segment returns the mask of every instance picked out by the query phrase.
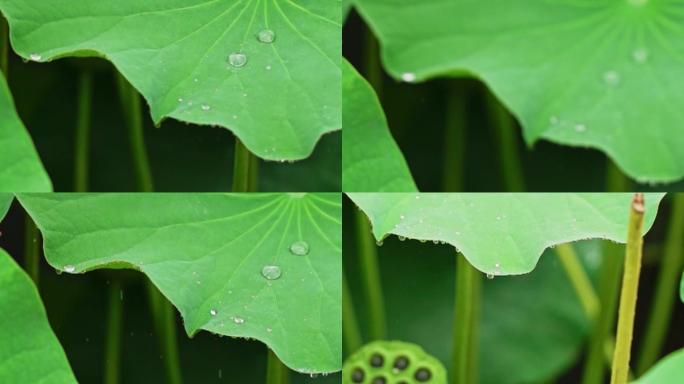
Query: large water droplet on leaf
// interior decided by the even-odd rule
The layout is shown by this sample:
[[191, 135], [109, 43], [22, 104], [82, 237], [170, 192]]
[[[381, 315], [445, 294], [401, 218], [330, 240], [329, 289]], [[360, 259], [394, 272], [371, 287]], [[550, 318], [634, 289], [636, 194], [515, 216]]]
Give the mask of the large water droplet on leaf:
[[307, 255], [309, 252], [309, 246], [307, 242], [303, 241], [298, 241], [293, 243], [290, 247], [290, 252], [295, 255], [302, 256]]
[[280, 267], [272, 265], [268, 265], [263, 267], [261, 273], [263, 277], [269, 280], [274, 280], [278, 279], [281, 275], [282, 274], [281, 269]]
[[265, 29], [261, 31], [257, 34], [257, 38], [260, 42], [269, 44], [274, 42], [276, 37], [275, 32], [269, 29]]
[[244, 53], [238, 52], [234, 52], [236, 53], [231, 53], [228, 58], [228, 61], [230, 65], [236, 68], [240, 68], [245, 66], [247, 62], [247, 57]]

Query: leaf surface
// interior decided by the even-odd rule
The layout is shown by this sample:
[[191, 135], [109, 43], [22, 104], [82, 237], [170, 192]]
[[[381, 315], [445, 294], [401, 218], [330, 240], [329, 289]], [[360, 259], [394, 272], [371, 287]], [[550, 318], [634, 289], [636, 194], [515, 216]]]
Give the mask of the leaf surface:
[[341, 128], [340, 62], [341, 52], [341, 17], [339, 0], [154, 0], [148, 1], [128, 0], [114, 1], [86, 0], [75, 3], [69, 0], [47, 0], [29, 4], [22, 0], [0, 0], [0, 7], [10, 23], [13, 47], [24, 58], [36, 61], [46, 61], [66, 56], [105, 56], [141, 92], [149, 104], [155, 123], [169, 116], [190, 123], [224, 126], [234, 132], [254, 154], [269, 160], [297, 160], [309, 156], [322, 134]]
[[362, 77], [350, 63], [345, 60], [343, 64], [343, 119], [344, 123], [343, 138], [343, 183], [344, 191], [355, 192], [407, 192], [418, 191], [407, 164], [399, 148], [389, 132], [384, 112], [376, 95], [370, 84]]
[[[601, 238], [623, 243], [626, 238], [630, 207], [633, 194], [581, 194], [561, 193], [549, 194], [474, 194], [396, 193], [390, 194], [350, 193], [350, 197], [370, 218], [375, 236], [379, 241], [389, 234], [414, 239], [446, 242], [455, 246], [476, 269], [491, 275], [510, 275], [527, 273], [533, 270], [544, 249], [558, 244], [590, 238]], [[659, 203], [664, 194], [655, 193], [646, 195], [645, 232], [650, 228], [656, 216]]]
[[470, 74], [483, 79], [521, 121], [526, 139], [530, 144], [542, 139], [574, 146], [593, 147], [606, 153], [629, 175], [641, 181], [660, 182], [672, 181], [684, 177], [684, 113], [675, 106], [684, 103], [684, 88], [678, 85], [684, 76], [684, 11], [679, 0], [642, 1], [638, 0], [558, 0], [517, 0], [507, 2], [504, 8], [498, 0], [426, 1], [398, 0], [356, 0], [354, 4], [381, 40], [385, 66], [394, 77], [410, 81], [421, 81], [438, 76], [458, 76]]
[[636, 384], [667, 383], [676, 383], [681, 381], [682, 377], [684, 377], [684, 349], [681, 349], [670, 354], [662, 359], [653, 367], [637, 380], [632, 383]]
[[16, 111], [12, 97], [4, 76], [0, 73], [0, 191], [9, 192], [48, 192], [52, 190], [51, 182], [41, 162], [31, 139]]
[[[181, 312], [187, 334], [192, 335], [201, 329], [222, 335], [253, 338], [264, 342], [293, 370], [308, 373], [334, 372], [341, 369], [341, 257], [340, 198], [338, 194], [100, 194], [75, 194], [33, 195], [19, 195], [21, 202], [36, 222], [43, 235], [46, 259], [54, 268], [68, 272], [80, 273], [99, 268], [132, 268], [142, 271]], [[300, 255], [290, 249], [302, 240], [308, 245], [308, 253]]]

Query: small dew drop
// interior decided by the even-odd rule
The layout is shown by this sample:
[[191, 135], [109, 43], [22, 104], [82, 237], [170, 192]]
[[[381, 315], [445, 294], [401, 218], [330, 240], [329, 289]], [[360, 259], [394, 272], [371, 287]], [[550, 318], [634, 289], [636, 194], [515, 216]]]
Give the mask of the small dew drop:
[[576, 132], [585, 132], [587, 128], [586, 129], [586, 125], [582, 124], [576, 124], [574, 128]]
[[74, 273], [75, 271], [75, 267], [72, 265], [65, 265], [63, 268], [64, 271], [68, 273]]
[[29, 58], [31, 61], [40, 62], [42, 61], [42, 56], [40, 54], [34, 53], [32, 54], [30, 54]]
[[181, 103], [185, 102], [184, 101], [184, 99], [182, 98], [178, 98], [178, 102]]
[[202, 105], [201, 108], [203, 111], [210, 111], [211, 109], [212, 108], [208, 105]]
[[210, 309], [210, 315], [212, 316], [216, 316], [217, 314], [217, 310], [215, 309]]
[[261, 272], [262, 276], [268, 280], [274, 280], [279, 279], [282, 273], [280, 267], [272, 265], [268, 265], [263, 267]]
[[233, 318], [233, 322], [236, 324], [243, 324], [245, 321], [242, 317], [236, 316], [234, 317]]
[[265, 29], [258, 32], [257, 37], [258, 41], [264, 43], [269, 44], [274, 42], [275, 40], [276, 35], [274, 31], [269, 29]]
[[240, 68], [245, 66], [247, 62], [247, 57], [244, 53], [238, 52], [234, 52], [236, 53], [231, 53], [228, 58], [228, 61], [230, 65], [236, 68]]
[[401, 77], [404, 82], [411, 83], [415, 81], [416, 79], [416, 75], [413, 73], [408, 72], [402, 74]]
[[272, 333], [272, 328], [268, 327], [267, 329], [266, 327], [266, 331], [269, 333]]
[[296, 241], [291, 245], [289, 249], [292, 254], [300, 256], [304, 256], [308, 254], [310, 249], [308, 243], [304, 241]]
[[649, 55], [647, 50], [642, 48], [641, 48], [634, 50], [632, 53], [632, 57], [634, 61], [640, 64], [642, 64], [648, 61], [648, 59]]
[[402, 236], [398, 236], [398, 239], [401, 241], [405, 241], [406, 239], [406, 237]]
[[271, 70], [272, 68], [272, 66], [270, 65], [268, 65], [264, 68], [267, 70]]
[[620, 82], [620, 76], [617, 72], [613, 70], [609, 70], [603, 74], [603, 79], [606, 84], [612, 86], [617, 86]]
[[494, 279], [494, 275], [492, 274], [488, 274], [486, 275], [487, 279], [491, 279], [490, 280]]
[[557, 125], [559, 122], [559, 118], [556, 116], [551, 116], [549, 119], [550, 124], [553, 125]]
[[376, 240], [376, 244], [377, 246], [381, 246], [383, 245], [383, 241], [382, 240], [378, 240], [377, 242]]

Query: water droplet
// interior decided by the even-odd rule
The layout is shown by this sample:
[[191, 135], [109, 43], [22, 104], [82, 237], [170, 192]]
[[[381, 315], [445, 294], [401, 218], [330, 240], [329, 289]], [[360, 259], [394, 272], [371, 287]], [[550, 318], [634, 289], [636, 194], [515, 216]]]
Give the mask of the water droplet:
[[412, 83], [413, 82], [416, 80], [416, 75], [413, 73], [408, 72], [402, 74], [401, 77], [404, 82]]
[[405, 241], [406, 239], [406, 237], [402, 236], [398, 236], [398, 239], [401, 241]]
[[236, 316], [234, 317], [233, 318], [233, 322], [236, 324], [243, 324], [245, 321], [242, 317]]
[[268, 44], [273, 43], [275, 40], [276, 35], [274, 31], [269, 29], [265, 29], [258, 32], [257, 37], [258, 41]]
[[289, 249], [291, 253], [295, 255], [302, 256], [307, 255], [309, 252], [309, 246], [307, 242], [303, 241], [297, 241], [292, 244]]
[[184, 101], [184, 99], [182, 98], [178, 98], [178, 102], [181, 103], [185, 102]]
[[247, 57], [244, 53], [238, 52], [234, 52], [236, 53], [231, 53], [228, 58], [228, 61], [230, 65], [236, 68], [240, 68], [245, 66], [247, 62]]
[[203, 111], [210, 111], [211, 109], [212, 108], [208, 105], [202, 105], [201, 108]]
[[271, 70], [272, 68], [272, 66], [270, 65], [268, 65], [264, 68], [267, 70]]
[[581, 124], [576, 124], [574, 128], [576, 132], [585, 132], [586, 130], [586, 125], [579, 123]]
[[269, 333], [272, 333], [272, 328], [268, 327], [267, 329], [266, 327], [266, 331]]
[[75, 266], [71, 265], [65, 265], [63, 268], [64, 271], [68, 273], [74, 273], [75, 271]]
[[648, 59], [649, 54], [647, 50], [642, 48], [638, 48], [640, 49], [635, 49], [632, 53], [632, 57], [634, 61], [641, 64], [645, 63]]
[[382, 240], [378, 240], [377, 242], [376, 240], [376, 244], [377, 246], [381, 246], [383, 245], [383, 241]]
[[210, 315], [212, 316], [216, 316], [217, 314], [217, 310], [215, 309], [210, 309]]
[[41, 55], [36, 53], [31, 53], [33, 54], [30, 54], [29, 58], [31, 61], [40, 62], [42, 61], [42, 57]]
[[269, 280], [274, 280], [279, 279], [282, 273], [280, 267], [272, 265], [268, 265], [263, 267], [261, 272], [262, 276]]
[[610, 71], [606, 71], [603, 75], [603, 79], [606, 84], [612, 86], [617, 86], [620, 82], [620, 76], [617, 72], [613, 70], [608, 70]]
[[557, 125], [559, 122], [559, 120], [557, 116], [551, 116], [549, 119], [550, 124], [553, 125]]
[[490, 280], [494, 279], [494, 275], [492, 274], [488, 274], [486, 275], [487, 279], [491, 279]]

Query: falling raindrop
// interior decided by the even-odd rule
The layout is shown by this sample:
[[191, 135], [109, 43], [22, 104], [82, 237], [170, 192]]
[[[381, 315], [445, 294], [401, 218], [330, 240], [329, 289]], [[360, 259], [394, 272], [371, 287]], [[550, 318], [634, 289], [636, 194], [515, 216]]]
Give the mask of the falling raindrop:
[[276, 35], [274, 31], [269, 29], [265, 29], [258, 32], [257, 37], [258, 41], [268, 44], [273, 43], [275, 40]]
[[307, 242], [303, 241], [296, 241], [291, 245], [289, 249], [291, 253], [295, 255], [302, 256], [307, 255], [309, 252], [309, 246]]
[[247, 62], [247, 57], [244, 53], [238, 52], [234, 52], [236, 53], [231, 53], [228, 58], [228, 61], [230, 65], [236, 68], [240, 68], [245, 66]]
[[65, 272], [70, 273], [74, 273], [75, 269], [76, 268], [72, 265], [65, 265], [63, 268]]
[[269, 280], [274, 280], [279, 279], [282, 273], [280, 267], [272, 265], [268, 265], [263, 267], [261, 273], [263, 277]]

